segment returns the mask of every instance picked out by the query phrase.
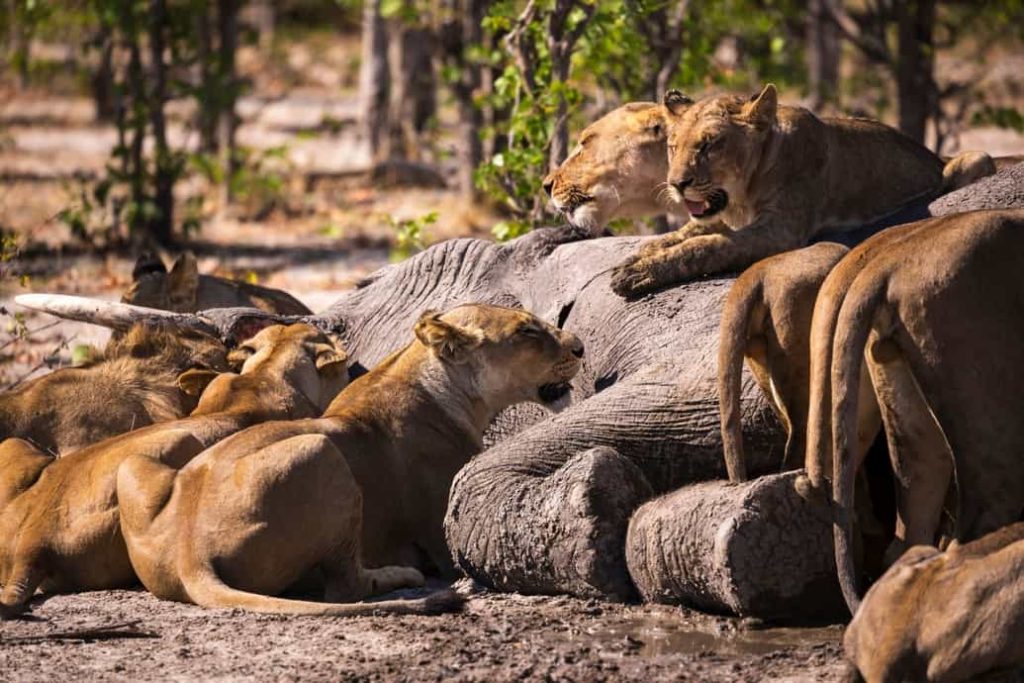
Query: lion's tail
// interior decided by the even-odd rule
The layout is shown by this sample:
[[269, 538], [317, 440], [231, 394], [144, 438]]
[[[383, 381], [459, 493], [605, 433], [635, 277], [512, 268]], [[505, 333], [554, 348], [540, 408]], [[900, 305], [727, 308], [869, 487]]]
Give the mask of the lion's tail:
[[240, 608], [259, 613], [316, 616], [368, 616], [381, 613], [401, 615], [432, 615], [460, 611], [466, 599], [452, 590], [439, 591], [424, 598], [343, 604], [286, 599], [252, 593], [230, 587], [223, 582], [209, 563], [198, 563], [183, 575], [183, 585], [189, 597], [200, 606], [214, 608]]
[[742, 277], [735, 282], [730, 291], [723, 309], [719, 335], [718, 370], [718, 385], [723, 453], [729, 480], [734, 483], [748, 480], [742, 434], [741, 387], [742, 369], [750, 319], [755, 306], [761, 300], [762, 286], [760, 280], [747, 280]]
[[826, 479], [831, 471], [832, 443], [831, 422], [831, 386], [832, 346], [838, 317], [849, 283], [841, 263], [824, 282], [815, 303], [810, 334], [810, 380], [805, 465], [811, 486], [815, 491], [824, 491]]
[[868, 337], [875, 319], [885, 299], [886, 283], [884, 277], [855, 283], [845, 297], [835, 327], [832, 350], [832, 397], [834, 536], [837, 574], [844, 597], [852, 614], [856, 612], [860, 602], [857, 588], [856, 571], [852, 545], [854, 510], [853, 506], [858, 426], [857, 422], [860, 370]]

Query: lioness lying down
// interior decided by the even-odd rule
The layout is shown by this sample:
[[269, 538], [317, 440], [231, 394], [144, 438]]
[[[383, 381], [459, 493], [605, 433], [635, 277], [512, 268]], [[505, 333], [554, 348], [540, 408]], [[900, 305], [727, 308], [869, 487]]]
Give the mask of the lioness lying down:
[[0, 393], [0, 440], [12, 437], [26, 439], [42, 451], [64, 455], [107, 438], [149, 425], [179, 418], [189, 413], [196, 406], [196, 397], [189, 395], [178, 386], [178, 376], [189, 368], [227, 371], [226, 350], [218, 340], [194, 332], [170, 330], [142, 324], [133, 326], [125, 335], [111, 339], [101, 357], [84, 367], [63, 368], [28, 382], [13, 390]]
[[266, 423], [250, 428], [202, 453], [186, 465], [142, 453], [127, 459], [117, 479], [123, 529], [133, 563], [143, 584], [158, 597], [213, 607], [237, 607], [269, 613], [355, 615], [381, 611], [424, 613], [430, 605], [400, 601], [346, 605], [273, 598], [312, 570], [320, 570], [326, 582], [326, 600], [348, 601], [424, 582], [421, 572], [407, 565], [452, 567], [441, 527], [453, 475], [480, 449], [483, 431], [497, 412], [518, 401], [552, 401], [568, 391], [567, 382], [577, 373], [583, 351], [581, 341], [523, 311], [480, 305], [465, 305], [442, 315], [427, 311], [415, 326], [416, 340], [352, 384], [338, 396], [320, 419]]
[[319, 413], [348, 381], [344, 354], [312, 326], [301, 324], [266, 328], [233, 353], [246, 358], [240, 374], [215, 375], [207, 370], [189, 370], [179, 380], [185, 390], [203, 397], [190, 417], [149, 427], [109, 439], [55, 461], [18, 438], [0, 443], [0, 603], [0, 617], [21, 613], [38, 587], [50, 593], [128, 586], [136, 580], [120, 530], [117, 492], [117, 469], [129, 455], [179, 465], [215, 442], [249, 425], [269, 419], [306, 417]]
[[952, 544], [944, 553], [930, 546], [916, 546], [908, 550], [870, 589], [843, 637], [846, 654], [866, 683], [886, 683], [902, 681], [927, 681], [931, 683], [960, 683], [989, 671], [1024, 664], [1024, 602], [1021, 595], [1021, 584], [1024, 579], [1024, 523], [1013, 524], [965, 545]]
[[[705, 274], [741, 269], [766, 256], [800, 247], [824, 231], [839, 231], [868, 225], [919, 199], [938, 194], [955, 179], [944, 180], [944, 161], [919, 144], [880, 122], [851, 118], [820, 118], [800, 107], [778, 106], [775, 86], [769, 85], [751, 100], [733, 96], [710, 97], [695, 103], [674, 90], [665, 97], [669, 160], [667, 180], [670, 192], [686, 206], [692, 220], [674, 234], [648, 244], [615, 271], [611, 286], [621, 296], [634, 296]], [[951, 173], [969, 177], [971, 169], [950, 162]], [[989, 156], [980, 154], [978, 163], [992, 164]]]

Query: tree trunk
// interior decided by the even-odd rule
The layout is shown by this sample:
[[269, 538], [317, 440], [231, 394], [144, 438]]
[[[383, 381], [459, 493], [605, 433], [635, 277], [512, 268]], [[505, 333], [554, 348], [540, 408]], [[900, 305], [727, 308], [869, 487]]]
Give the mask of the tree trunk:
[[129, 96], [126, 103], [122, 101], [121, 114], [124, 118], [124, 125], [118, 129], [131, 129], [131, 140], [123, 159], [123, 169], [130, 188], [130, 201], [136, 209], [129, 213], [129, 231], [134, 235], [146, 230], [142, 208], [148, 201], [146, 190], [146, 171], [143, 155], [143, 149], [147, 124], [147, 120], [144, 113], [147, 100], [138, 31], [131, 7], [124, 2], [121, 6], [120, 22], [129, 53], [127, 81]]
[[459, 110], [458, 188], [463, 197], [471, 199], [477, 196], [473, 173], [483, 160], [483, 146], [481, 138], [481, 131], [484, 121], [484, 113], [474, 100], [483, 85], [483, 66], [468, 59], [467, 51], [471, 46], [481, 45], [483, 40], [482, 22], [491, 0], [455, 0], [447, 5], [454, 19], [444, 26], [439, 37], [445, 62], [460, 74], [459, 79], [451, 85]]
[[817, 111], [827, 104], [837, 103], [840, 57], [840, 47], [838, 31], [834, 21], [832, 21], [822, 4], [822, 0], [808, 0], [808, 16], [806, 32], [806, 53], [809, 87], [809, 107], [813, 110]]
[[219, 86], [217, 116], [217, 146], [220, 167], [224, 172], [224, 179], [221, 186], [221, 206], [226, 206], [231, 199], [230, 193], [231, 181], [237, 170], [237, 160], [235, 138], [237, 124], [235, 111], [238, 92], [238, 85], [236, 75], [237, 19], [240, 4], [238, 0], [218, 0], [218, 32], [219, 40], [217, 66]]
[[96, 71], [92, 76], [91, 82], [96, 121], [110, 122], [114, 121], [116, 114], [113, 62], [114, 43], [111, 24], [104, 19], [100, 23], [96, 41], [99, 47], [99, 60]]
[[167, 141], [164, 107], [167, 99], [166, 86], [166, 67], [164, 61], [165, 37], [164, 33], [167, 23], [165, 0], [149, 0], [149, 37], [151, 61], [149, 112], [155, 150], [154, 194], [155, 214], [148, 222], [148, 234], [161, 245], [166, 246], [173, 242], [174, 199], [173, 194], [176, 172]]
[[216, 128], [219, 97], [213, 53], [213, 39], [209, 6], [204, 3], [194, 18], [199, 76], [202, 94], [197, 103], [197, 127], [199, 135], [199, 149], [206, 154], [215, 154], [217, 147]]
[[407, 160], [420, 160], [421, 154], [420, 135], [436, 114], [436, 85], [432, 56], [433, 34], [428, 28], [410, 25], [398, 18], [388, 19], [388, 59], [390, 74], [390, 88], [387, 141], [382, 154], [388, 159]]
[[934, 44], [933, 37], [937, 0], [910, 0], [893, 5], [897, 14], [898, 46], [896, 70], [899, 130], [923, 145], [928, 121], [935, 111], [937, 95], [934, 77]]
[[258, 38], [258, 44], [261, 51], [265, 53], [269, 52], [273, 46], [273, 42], [275, 29], [275, 12], [274, 3], [270, 0], [253, 0], [249, 4], [249, 10], [251, 18], [256, 27]]
[[381, 156], [387, 124], [387, 120], [390, 86], [388, 63], [387, 35], [385, 22], [381, 14], [381, 0], [367, 0], [364, 3], [362, 25], [362, 55], [359, 90], [360, 110], [365, 133], [372, 157], [375, 161]]

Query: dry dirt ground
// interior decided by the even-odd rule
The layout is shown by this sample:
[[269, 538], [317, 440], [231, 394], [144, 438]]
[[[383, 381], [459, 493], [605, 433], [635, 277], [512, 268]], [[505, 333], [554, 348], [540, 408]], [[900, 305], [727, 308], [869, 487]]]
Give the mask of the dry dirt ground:
[[291, 617], [258, 615], [235, 610], [212, 610], [160, 601], [141, 591], [111, 591], [54, 597], [37, 606], [28, 620], [0, 623], [0, 679], [12, 681], [55, 680], [182, 680], [209, 679], [477, 681], [535, 680], [540, 681], [832, 681], [844, 678], [839, 626], [810, 629], [758, 628], [735, 619], [712, 617], [674, 607], [607, 604], [570, 598], [485, 594], [470, 596], [463, 613], [433, 617], [385, 616], [358, 618]]

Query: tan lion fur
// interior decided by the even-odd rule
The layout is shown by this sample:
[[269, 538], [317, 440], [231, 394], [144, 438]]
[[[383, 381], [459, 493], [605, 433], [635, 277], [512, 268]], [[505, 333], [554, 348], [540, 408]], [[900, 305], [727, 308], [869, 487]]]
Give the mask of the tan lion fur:
[[146, 457], [181, 464], [215, 442], [247, 426], [268, 419], [317, 415], [347, 382], [344, 356], [324, 335], [306, 324], [267, 327], [234, 354], [245, 358], [241, 373], [216, 375], [209, 370], [187, 370], [179, 380], [186, 391], [203, 394], [195, 411], [186, 419], [155, 425], [103, 441], [55, 461], [20, 439], [10, 439], [0, 444], [0, 565], [0, 615], [9, 616], [23, 611], [36, 590], [60, 592], [121, 587], [136, 581], [120, 528], [116, 489], [118, 468], [128, 457]]
[[176, 381], [187, 368], [227, 369], [226, 350], [219, 341], [197, 333], [135, 325], [127, 334], [112, 339], [100, 358], [83, 367], [60, 369], [0, 394], [0, 439], [15, 437], [27, 440], [43, 451], [63, 455], [110, 437], [149, 425], [176, 419], [188, 414], [196, 406], [196, 397], [183, 392]]
[[1024, 584], [1024, 523], [1015, 523], [965, 545], [952, 544], [943, 554], [931, 546], [913, 546], [871, 587], [844, 635], [845, 653], [866, 683], [898, 683], [904, 681], [927, 681], [931, 683], [957, 683], [974, 680], [983, 673], [1024, 664], [1024, 601], [1020, 600]]
[[923, 221], [887, 231], [854, 250], [836, 268], [821, 290], [813, 324], [817, 328], [819, 311], [830, 309], [812, 338], [812, 357], [831, 344], [831, 441], [820, 434], [807, 456], [817, 470], [831, 454], [836, 512], [836, 555], [840, 581], [852, 610], [858, 602], [852, 552], [853, 482], [859, 463], [854, 448], [858, 409], [863, 402], [859, 369], [865, 358], [883, 420], [898, 489], [897, 540], [906, 545], [934, 543], [940, 517], [955, 467], [957, 503], [954, 537], [965, 542], [1017, 519], [1024, 504], [1024, 469], [1017, 463], [1024, 438], [1014, 415], [1024, 403], [1015, 379], [1024, 363], [1015, 340], [1024, 334], [1019, 256], [1024, 246], [1024, 211], [976, 211]]
[[801, 468], [805, 454], [805, 441], [809, 403], [811, 319], [817, 294], [828, 273], [849, 250], [844, 246], [827, 242], [763, 259], [746, 270], [731, 287], [723, 308], [719, 335], [718, 380], [724, 457], [730, 481], [746, 481], [747, 472], [743, 446], [740, 402], [742, 366], [744, 360], [788, 432], [784, 460], [784, 469]]
[[944, 182], [944, 161], [922, 146], [882, 123], [858, 118], [820, 118], [803, 108], [778, 105], [775, 87], [769, 84], [755, 97], [716, 96], [681, 106], [667, 105], [669, 164], [667, 182], [677, 201], [684, 203], [691, 215], [689, 223], [675, 233], [649, 245], [614, 270], [611, 286], [618, 294], [631, 297], [710, 273], [738, 270], [772, 254], [801, 247], [825, 230], [840, 231], [872, 224], [916, 200], [938, 195], [970, 168], [956, 168]]
[[481, 448], [482, 433], [495, 414], [512, 403], [540, 399], [542, 386], [567, 383], [578, 370], [583, 347], [579, 340], [523, 311], [467, 304], [442, 315], [427, 311], [415, 326], [416, 340], [352, 383], [318, 419], [265, 423], [241, 432], [200, 455], [183, 467], [145, 455], [132, 456], [119, 473], [118, 492], [124, 510], [123, 525], [133, 562], [145, 586], [159, 597], [213, 607], [238, 607], [262, 612], [300, 614], [365, 614], [377, 610], [423, 612], [428, 608], [406, 601], [360, 604], [327, 604], [274, 597], [310, 571], [320, 569], [325, 580], [327, 601], [350, 601], [424, 581], [416, 566], [452, 571], [442, 523], [454, 474]]
[[577, 145], [563, 163], [546, 177], [543, 183], [556, 209], [565, 215], [569, 223], [597, 237], [609, 222], [617, 218], [657, 216], [666, 213], [686, 213], [668, 191], [665, 181], [668, 169], [665, 111], [663, 105], [647, 102], [633, 102], [619, 107], [591, 124], [581, 132]]

